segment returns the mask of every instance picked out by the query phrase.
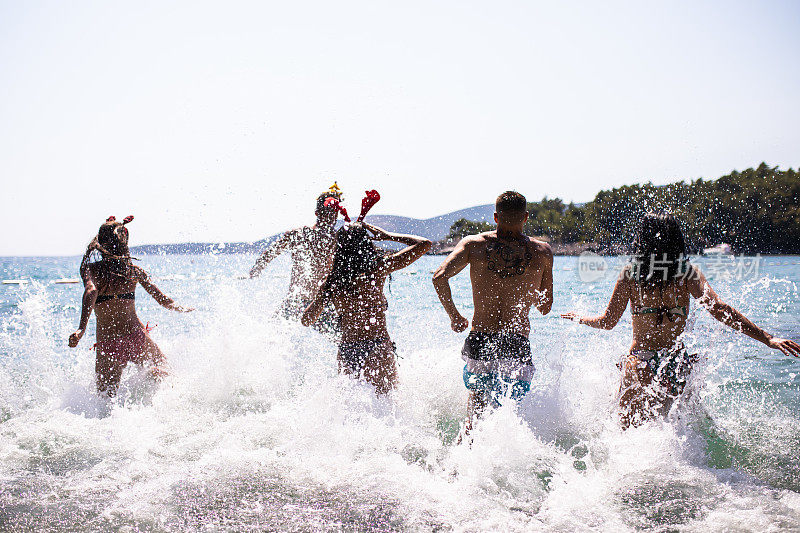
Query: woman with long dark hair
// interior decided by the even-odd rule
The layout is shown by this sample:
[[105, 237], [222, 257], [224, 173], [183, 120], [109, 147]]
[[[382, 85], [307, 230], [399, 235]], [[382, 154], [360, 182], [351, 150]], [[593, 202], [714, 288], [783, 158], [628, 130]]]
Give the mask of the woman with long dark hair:
[[[408, 266], [425, 254], [431, 248], [431, 241], [422, 237], [390, 233], [363, 222], [343, 225], [336, 233], [336, 249], [332, 269], [315, 298], [306, 310], [302, 318], [302, 323], [307, 326], [313, 324], [328, 303], [332, 303], [339, 315], [342, 335], [337, 358], [340, 372], [361, 377], [373, 385], [378, 393], [386, 393], [396, 385], [397, 375], [394, 344], [389, 337], [386, 325], [386, 311], [388, 304], [383, 291], [385, 282], [390, 273]], [[408, 246], [397, 252], [385, 254], [376, 247], [373, 241], [390, 241], [404, 244]]]
[[[132, 215], [119, 222], [113, 216], [107, 219], [87, 248], [80, 266], [80, 272], [85, 288], [79, 327], [69, 338], [69, 347], [76, 347], [84, 334], [93, 309], [96, 317], [96, 382], [98, 391], [115, 396], [125, 366], [130, 362], [140, 365], [149, 364], [154, 377], [165, 376], [165, 357], [148, 333], [148, 329], [137, 317], [134, 300], [136, 284], [140, 284], [162, 307], [181, 312], [189, 312], [193, 309], [178, 306], [152, 283], [147, 273], [140, 267], [133, 265], [128, 246], [128, 232], [126, 225], [134, 219]], [[99, 253], [102, 260], [90, 263], [90, 256], [95, 251]]]
[[695, 299], [718, 321], [789, 356], [800, 357], [800, 347], [795, 341], [773, 337], [720, 298], [700, 271], [688, 261], [684, 237], [677, 219], [672, 214], [645, 214], [634, 244], [634, 256], [617, 281], [608, 307], [601, 316], [585, 317], [570, 312], [560, 316], [595, 328], [609, 330], [614, 328], [630, 302], [632, 318], [633, 340], [629, 353], [622, 364], [622, 376], [620, 390], [620, 414], [623, 427], [636, 426], [657, 415], [666, 416], [677, 397], [682, 393], [696, 357], [689, 354], [681, 339], [689, 312], [691, 299]]

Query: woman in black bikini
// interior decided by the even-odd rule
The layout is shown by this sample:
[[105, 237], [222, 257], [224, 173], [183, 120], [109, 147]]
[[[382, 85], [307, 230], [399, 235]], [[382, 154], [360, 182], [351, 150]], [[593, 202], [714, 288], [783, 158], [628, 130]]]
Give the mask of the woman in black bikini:
[[668, 413], [674, 401], [683, 391], [695, 357], [688, 354], [681, 340], [686, 323], [691, 298], [697, 299], [700, 306], [706, 308], [715, 319], [744, 334], [790, 356], [800, 357], [800, 346], [794, 341], [772, 337], [719, 297], [699, 270], [688, 262], [684, 238], [677, 220], [670, 214], [659, 215], [650, 213], [645, 216], [634, 244], [635, 254], [630, 264], [626, 266], [616, 284], [605, 314], [594, 317], [584, 317], [571, 312], [560, 316], [599, 329], [613, 329], [631, 302], [633, 341], [629, 354], [624, 360], [620, 390], [620, 414], [623, 427], [636, 426], [658, 415], [664, 416]]
[[[104, 392], [110, 397], [115, 395], [124, 369], [129, 361], [139, 365], [147, 363], [152, 364], [152, 373], [156, 378], [164, 375], [165, 357], [148, 333], [148, 329], [138, 318], [135, 308], [135, 289], [138, 282], [161, 305], [169, 309], [186, 313], [193, 309], [178, 306], [152, 283], [144, 270], [132, 264], [128, 246], [128, 231], [125, 225], [133, 220], [132, 215], [119, 222], [112, 216], [100, 227], [98, 234], [90, 243], [81, 262], [80, 272], [85, 288], [79, 327], [69, 338], [69, 347], [76, 347], [85, 332], [93, 309], [96, 316], [96, 383], [99, 392]], [[90, 256], [96, 249], [103, 260], [89, 264]]]
[[[340, 317], [342, 335], [337, 358], [340, 372], [362, 377], [374, 386], [379, 394], [384, 394], [395, 387], [397, 378], [394, 343], [390, 340], [386, 325], [387, 300], [383, 292], [385, 282], [390, 273], [408, 266], [425, 254], [431, 248], [431, 241], [417, 236], [394, 234], [362, 222], [344, 225], [338, 232], [336, 238], [336, 250], [332, 270], [313, 301], [303, 314], [302, 323], [307, 326], [313, 324], [328, 303], [332, 303]], [[402, 250], [385, 256], [373, 243], [374, 240], [396, 242], [408, 245]]]

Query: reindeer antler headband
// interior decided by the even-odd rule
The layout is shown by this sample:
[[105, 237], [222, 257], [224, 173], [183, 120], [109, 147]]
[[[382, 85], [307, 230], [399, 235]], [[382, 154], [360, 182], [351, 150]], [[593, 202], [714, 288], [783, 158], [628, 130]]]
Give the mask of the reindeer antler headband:
[[[123, 256], [119, 256], [110, 252], [99, 243], [99, 235], [94, 237], [87, 250], [87, 254], [84, 260], [88, 260], [88, 255], [91, 250], [98, 250], [105, 256], [118, 259], [137, 259], [129, 255]], [[123, 227], [134, 220], [134, 215], [129, 215], [124, 218], [120, 229], [124, 230], [124, 232], [127, 236], [127, 228]], [[116, 222], [116, 217], [112, 215], [105, 220], [106, 224]]]
[[[134, 220], [134, 216], [133, 215], [129, 215], [123, 219], [122, 225], [125, 225], [129, 223]], [[106, 220], [106, 223], [108, 223], [116, 221], [116, 217], [112, 215], [113, 216], [109, 216]]]
[[377, 190], [364, 191], [366, 196], [362, 199], [361, 205], [362, 205], [360, 214], [356, 221], [360, 222], [363, 220], [369, 211], [380, 199], [380, 195]]
[[[380, 195], [377, 190], [365, 191], [366, 196], [362, 199], [361, 206], [361, 211], [356, 221], [359, 222], [363, 221], [369, 211], [380, 199]], [[351, 222], [346, 209], [342, 206], [340, 201], [336, 198], [331, 197], [325, 200], [324, 207], [333, 208], [342, 214], [345, 222]]]

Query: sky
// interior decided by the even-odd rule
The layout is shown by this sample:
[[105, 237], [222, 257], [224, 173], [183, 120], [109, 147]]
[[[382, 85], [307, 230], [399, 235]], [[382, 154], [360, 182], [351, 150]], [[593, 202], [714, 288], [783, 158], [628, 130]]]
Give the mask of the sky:
[[534, 201], [546, 196], [578, 202], [591, 200], [599, 190], [629, 183], [717, 177], [765, 162], [785, 168], [800, 166], [800, 2], [650, 2], [422, 1], [306, 2], [97, 1], [53, 2], [0, 0], [0, 256], [79, 255], [106, 217], [136, 215], [130, 227], [131, 245], [191, 241], [251, 241], [313, 221], [314, 198], [336, 179], [356, 213], [364, 190], [377, 188], [383, 197], [373, 212], [425, 218], [492, 201], [502, 191], [515, 188]]

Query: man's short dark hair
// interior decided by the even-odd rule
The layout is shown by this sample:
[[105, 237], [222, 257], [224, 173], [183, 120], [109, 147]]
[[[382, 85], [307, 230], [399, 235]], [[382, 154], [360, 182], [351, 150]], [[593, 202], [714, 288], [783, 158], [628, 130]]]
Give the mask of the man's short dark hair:
[[496, 204], [496, 211], [500, 216], [500, 214], [513, 216], [525, 214], [527, 210], [527, 202], [525, 197], [521, 194], [515, 191], [506, 191], [497, 197]]
[[339, 194], [334, 193], [330, 192], [326, 192], [319, 195], [316, 201], [316, 206], [315, 213], [321, 213], [325, 207], [324, 203], [328, 198], [332, 198], [341, 199]]

